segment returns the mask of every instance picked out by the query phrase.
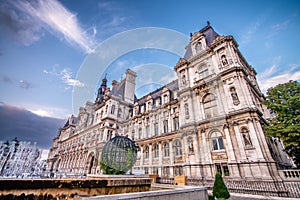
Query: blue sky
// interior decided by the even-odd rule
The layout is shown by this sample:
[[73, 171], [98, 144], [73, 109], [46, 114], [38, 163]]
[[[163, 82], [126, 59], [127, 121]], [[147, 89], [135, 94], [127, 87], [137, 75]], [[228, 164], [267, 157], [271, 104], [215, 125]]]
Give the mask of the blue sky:
[[[86, 67], [84, 63], [99, 46], [117, 34], [130, 30], [147, 27], [158, 27], [176, 31], [187, 36], [203, 28], [209, 20], [213, 28], [221, 35], [233, 35], [237, 42], [242, 53], [248, 62], [256, 69], [260, 86], [263, 91], [276, 84], [286, 82], [291, 79], [300, 81], [300, 36], [300, 1], [285, 0], [241, 1], [183, 1], [159, 0], [149, 1], [143, 0], [95, 1], [97, 0], [81, 1], [66, 0], [60, 1], [53, 0], [49, 1], [34, 0], [28, 1], [17, 1], [1, 0], [0, 5], [0, 97], [1, 106], [8, 105], [28, 110], [38, 115], [63, 119], [74, 112], [73, 105], [73, 91], [74, 87], [80, 88], [86, 84], [77, 78], [82, 68]], [[112, 61], [109, 66], [99, 66], [105, 73], [97, 74], [100, 80], [106, 72], [109, 83], [114, 79], [119, 80], [124, 74], [126, 68], [139, 69], [137, 91], [140, 96], [147, 89], [158, 87], [174, 79], [172, 69], [180, 57], [164, 50], [153, 49], [141, 49], [127, 53]], [[157, 69], [163, 69], [163, 73], [157, 73]], [[96, 93], [97, 84], [91, 90]], [[110, 53], [108, 48], [104, 53]], [[113, 44], [117, 46], [117, 41]], [[149, 63], [153, 64], [152, 68]]]

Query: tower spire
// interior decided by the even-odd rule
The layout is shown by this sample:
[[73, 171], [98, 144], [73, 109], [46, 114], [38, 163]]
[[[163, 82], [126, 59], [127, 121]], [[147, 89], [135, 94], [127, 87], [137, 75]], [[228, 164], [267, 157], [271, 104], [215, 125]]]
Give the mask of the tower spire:
[[106, 79], [107, 74], [106, 72], [104, 79], [103, 77], [102, 82], [99, 88], [98, 87], [98, 92], [97, 97], [95, 101], [95, 103], [99, 103], [98, 104], [102, 103], [104, 98], [105, 92], [107, 89], [107, 77]]

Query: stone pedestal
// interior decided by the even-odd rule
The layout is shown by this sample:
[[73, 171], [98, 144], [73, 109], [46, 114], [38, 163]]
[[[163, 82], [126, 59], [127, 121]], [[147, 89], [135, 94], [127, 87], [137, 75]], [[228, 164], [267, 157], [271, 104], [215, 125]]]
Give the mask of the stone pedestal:
[[187, 180], [186, 176], [175, 176], [174, 179], [174, 184], [184, 186], [186, 185]]
[[149, 178], [150, 178], [154, 181], [151, 183], [157, 183], [157, 181], [158, 175], [156, 174], [149, 174]]

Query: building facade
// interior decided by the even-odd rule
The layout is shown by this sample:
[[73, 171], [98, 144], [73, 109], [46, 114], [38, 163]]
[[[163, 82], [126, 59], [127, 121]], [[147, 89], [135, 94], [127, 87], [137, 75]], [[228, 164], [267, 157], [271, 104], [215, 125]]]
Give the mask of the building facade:
[[270, 152], [262, 126], [266, 124], [265, 118], [268, 117], [268, 112], [263, 103], [264, 97], [258, 86], [255, 69], [249, 65], [238, 49], [238, 45], [232, 36], [220, 36], [208, 23], [206, 27], [192, 34], [184, 56], [177, 63], [174, 67], [177, 76], [176, 80], [154, 91], [150, 92], [142, 98], [137, 99], [134, 94], [136, 73], [128, 69], [125, 78], [119, 82], [113, 80], [111, 91], [107, 86], [107, 81], [104, 77], [95, 102], [87, 102], [85, 106], [81, 108], [77, 117], [71, 116], [63, 128], [58, 131], [58, 135], [54, 138], [48, 159], [48, 167], [50, 171], [79, 174], [100, 173], [99, 160], [103, 146], [108, 140], [116, 135], [124, 135], [137, 142], [140, 148], [134, 169], [144, 170], [146, 174], [157, 174], [162, 182], [180, 175], [186, 176], [190, 184], [212, 185], [216, 172], [222, 173], [228, 181], [237, 182], [250, 182], [261, 180], [259, 184], [266, 183], [276, 188], [274, 180], [281, 180], [278, 173], [277, 166]]

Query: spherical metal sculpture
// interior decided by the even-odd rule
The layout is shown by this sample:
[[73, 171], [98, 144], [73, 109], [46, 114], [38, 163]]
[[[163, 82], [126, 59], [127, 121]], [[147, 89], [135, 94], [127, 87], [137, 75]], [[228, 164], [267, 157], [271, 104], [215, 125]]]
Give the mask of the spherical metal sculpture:
[[122, 136], [116, 136], [107, 142], [103, 148], [101, 156], [101, 160], [100, 165], [102, 170], [104, 174], [124, 174], [130, 170], [134, 164], [136, 160], [138, 147], [135, 143], [135, 142], [126, 137]]

